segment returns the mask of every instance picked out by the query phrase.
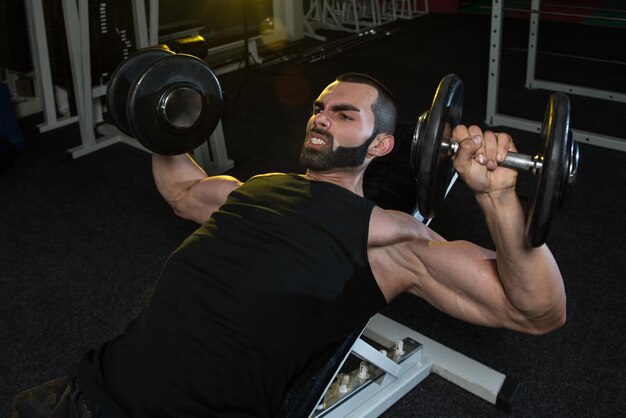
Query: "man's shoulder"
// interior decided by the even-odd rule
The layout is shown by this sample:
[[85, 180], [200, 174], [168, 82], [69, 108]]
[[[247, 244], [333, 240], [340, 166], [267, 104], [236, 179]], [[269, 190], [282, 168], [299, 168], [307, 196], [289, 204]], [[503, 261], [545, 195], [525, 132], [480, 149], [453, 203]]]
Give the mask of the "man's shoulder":
[[395, 244], [403, 242], [439, 239], [440, 237], [424, 224], [417, 219], [407, 213], [394, 210], [386, 210], [375, 205], [370, 220], [370, 227], [369, 246], [382, 246]]
[[306, 180], [306, 177], [302, 175], [291, 173], [273, 172], [268, 173], [258, 174], [253, 176], [248, 179], [248, 181], [261, 180], [267, 180], [278, 179], [276, 180], [285, 179], [291, 179], [289, 178], [298, 179]]
[[258, 174], [251, 177], [250, 180], [262, 178], [266, 178], [276, 176], [283, 176], [287, 175], [287, 174], [279, 172], [272, 172], [268, 173]]
[[270, 173], [258, 174], [251, 177], [243, 184], [249, 183], [260, 184], [270, 184], [278, 186], [281, 185], [292, 185], [299, 184], [303, 185], [312, 183], [305, 175], [293, 173], [272, 172]]

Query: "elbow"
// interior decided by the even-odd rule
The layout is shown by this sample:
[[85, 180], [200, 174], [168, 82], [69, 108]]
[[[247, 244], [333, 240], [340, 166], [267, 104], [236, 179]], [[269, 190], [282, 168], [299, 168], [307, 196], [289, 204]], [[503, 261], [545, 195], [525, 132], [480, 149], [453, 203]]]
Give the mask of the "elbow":
[[539, 336], [540, 335], [545, 335], [558, 329], [564, 326], [566, 322], [566, 315], [564, 311], [561, 315], [556, 316], [549, 321], [542, 322], [541, 324], [535, 324], [529, 332], [531, 334]]
[[192, 210], [190, 210], [189, 206], [183, 199], [179, 199], [173, 200], [167, 199], [166, 201], [175, 215], [180, 218], [187, 220], [195, 221], [195, 215]]
[[187, 213], [188, 211], [185, 204], [183, 199], [179, 196], [178, 198], [168, 198], [164, 196], [166, 202], [175, 215], [183, 219], [187, 219]]
[[565, 304], [564, 303], [558, 314], [556, 314], [552, 322], [552, 326], [545, 333], [550, 332], [562, 327], [566, 324], [567, 316]]
[[566, 322], [567, 316], [565, 303], [564, 299], [563, 302], [557, 304], [538, 318], [536, 317], [530, 320], [525, 331], [533, 335], [544, 335], [556, 330], [564, 326]]
[[187, 220], [192, 220], [189, 213], [183, 209], [177, 206], [171, 205], [170, 203], [170, 206], [174, 214], [178, 217]]
[[191, 221], [201, 225], [210, 217], [212, 212], [204, 213], [207, 211], [198, 211], [190, 210], [189, 208], [169, 204], [175, 215], [185, 220]]
[[554, 277], [559, 280], [545, 280], [549, 285], [542, 288], [530, 295], [526, 299], [526, 303], [518, 306], [518, 313], [522, 315], [525, 331], [534, 335], [544, 335], [556, 330], [564, 326], [567, 320], [566, 303], [566, 295], [562, 280], [559, 275]]

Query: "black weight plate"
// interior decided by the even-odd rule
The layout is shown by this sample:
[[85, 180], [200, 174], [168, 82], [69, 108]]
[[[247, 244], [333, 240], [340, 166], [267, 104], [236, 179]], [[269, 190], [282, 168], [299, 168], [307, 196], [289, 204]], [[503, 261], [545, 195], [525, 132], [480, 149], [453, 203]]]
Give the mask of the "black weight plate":
[[132, 54], [125, 60], [120, 63], [113, 73], [107, 87], [106, 97], [107, 109], [113, 124], [125, 134], [129, 136], [134, 136], [130, 129], [127, 117], [127, 107], [129, 91], [139, 78], [144, 71], [156, 60], [164, 56], [173, 54], [172, 52], [159, 48], [148, 48], [139, 50]]
[[554, 213], [564, 193], [568, 178], [572, 149], [572, 137], [570, 133], [570, 105], [568, 97], [561, 93], [553, 93], [550, 98], [544, 114], [544, 118], [540, 133], [537, 155], [543, 155], [543, 164], [541, 172], [537, 177], [536, 183], [532, 195], [534, 195], [527, 217], [525, 228], [525, 239], [527, 244], [534, 247], [538, 247], [545, 243], [550, 224]]
[[[156, 60], [143, 74], [129, 92], [128, 109], [128, 120], [131, 129], [140, 143], [153, 152], [165, 155], [176, 155], [192, 151], [208, 139], [220, 121], [223, 99], [222, 90], [218, 79], [205, 62], [193, 56], [184, 54], [176, 54]], [[201, 109], [189, 107], [188, 112], [200, 115], [190, 127], [178, 128], [166, 122], [160, 109], [164, 96], [179, 88], [199, 93]], [[179, 114], [184, 113], [184, 108]]]
[[414, 132], [411, 144], [410, 156], [411, 164], [415, 179], [417, 180], [417, 176], [419, 165], [419, 161], [418, 157], [420, 140], [423, 134], [426, 119], [428, 115], [428, 110], [419, 115]]
[[579, 150], [579, 144], [573, 139], [571, 130], [570, 129], [567, 141], [568, 153], [568, 166], [563, 168], [565, 169], [560, 197], [557, 207], [560, 208], [568, 192], [574, 184], [576, 180], [579, 162], [580, 153]]
[[413, 139], [411, 155], [417, 183], [417, 207], [421, 215], [428, 219], [434, 217], [442, 203], [452, 174], [452, 162], [446, 151], [441, 146], [443, 139], [450, 140], [454, 127], [460, 123], [462, 111], [463, 93], [463, 85], [461, 80], [456, 74], [449, 74], [442, 79], [435, 94], [431, 107], [422, 123], [418, 123]]

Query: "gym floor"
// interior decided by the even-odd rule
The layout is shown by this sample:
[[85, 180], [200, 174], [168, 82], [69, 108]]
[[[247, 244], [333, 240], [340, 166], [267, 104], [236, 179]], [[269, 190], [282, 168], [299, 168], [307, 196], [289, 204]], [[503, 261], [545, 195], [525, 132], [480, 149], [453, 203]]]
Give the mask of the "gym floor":
[[[157, 193], [151, 176], [149, 155], [121, 143], [72, 161], [66, 150], [81, 143], [76, 124], [43, 134], [35, 134], [34, 125], [42, 120], [40, 115], [19, 120], [28, 145], [11, 167], [0, 175], [0, 219], [4, 220], [0, 237], [0, 403], [2, 416], [8, 416], [10, 402], [19, 391], [72, 372], [82, 353], [117, 334], [138, 312], [149, 295], [165, 259], [196, 226], [176, 218]], [[511, 413], [506, 413], [436, 376], [430, 376], [383, 415], [387, 417], [436, 417], [469, 416], [492, 417], [622, 417], [626, 408], [625, 370], [626, 254], [624, 243], [626, 203], [626, 153], [582, 143], [578, 181], [554, 219], [547, 242], [561, 267], [568, 296], [568, 323], [546, 336], [533, 336], [469, 325], [448, 317], [412, 296], [401, 296], [382, 312], [407, 326], [521, 382]], [[460, 74], [465, 86], [463, 120], [483, 125], [486, 101], [490, 24], [489, 15], [462, 13], [434, 14], [394, 24], [398, 34], [316, 63], [285, 63], [262, 70], [254, 69], [219, 76], [228, 98], [222, 118], [229, 157], [236, 163], [229, 173], [243, 180], [264, 171], [302, 171], [297, 159], [311, 102], [316, 94], [338, 74], [349, 71], [367, 72], [384, 82], [397, 96], [400, 108], [397, 151], [368, 174], [366, 193], [381, 206], [405, 209], [414, 197], [414, 185], [408, 165], [407, 145], [418, 114], [427, 109], [440, 79], [447, 73]], [[523, 88], [527, 20], [508, 16], [505, 20], [500, 112], [540, 120], [549, 92]], [[564, 48], [579, 55], [623, 55], [624, 29], [558, 22], [542, 22], [543, 48]], [[488, 247], [492, 245], [477, 206], [467, 189], [457, 182], [431, 227], [449, 239], [467, 239]], [[538, 64], [545, 76], [557, 81], [566, 79], [590, 87], [626, 92], [623, 65], [594, 62], [595, 66], [551, 59]], [[626, 106], [572, 95], [572, 127], [624, 138], [620, 123], [626, 115]], [[532, 151], [538, 135], [500, 127], [512, 134], [522, 152]], [[522, 177], [518, 189], [525, 203], [530, 180]]]

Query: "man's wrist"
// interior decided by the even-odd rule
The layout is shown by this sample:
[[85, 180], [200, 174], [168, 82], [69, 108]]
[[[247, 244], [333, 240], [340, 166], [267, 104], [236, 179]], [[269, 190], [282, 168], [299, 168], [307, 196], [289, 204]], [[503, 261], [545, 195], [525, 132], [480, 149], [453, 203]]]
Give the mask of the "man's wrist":
[[507, 188], [489, 192], [480, 192], [475, 194], [476, 200], [483, 209], [487, 209], [491, 207], [495, 208], [499, 207], [519, 204], [519, 200], [514, 186]]
[[511, 229], [517, 231], [523, 231], [524, 219], [524, 210], [514, 187], [498, 190], [486, 193], [476, 193], [476, 200], [483, 212], [488, 223], [493, 227], [497, 225], [506, 226], [505, 229]]
[[525, 218], [523, 208], [514, 187], [491, 192], [476, 194], [477, 201], [483, 212], [486, 221], [495, 244], [497, 248], [502, 248], [513, 245], [514, 247], [523, 246], [524, 240], [523, 238]]

